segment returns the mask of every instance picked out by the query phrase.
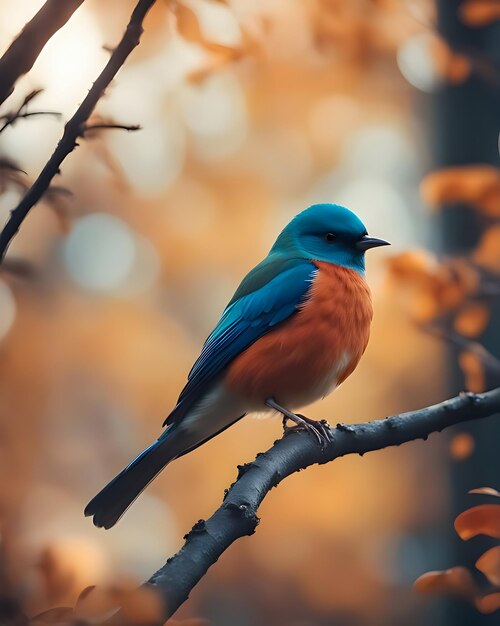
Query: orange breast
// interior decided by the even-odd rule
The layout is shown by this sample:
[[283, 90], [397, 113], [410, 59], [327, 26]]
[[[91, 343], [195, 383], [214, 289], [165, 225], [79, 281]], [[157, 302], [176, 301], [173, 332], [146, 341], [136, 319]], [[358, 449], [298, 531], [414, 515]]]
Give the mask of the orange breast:
[[226, 383], [230, 388], [258, 405], [262, 405], [266, 398], [271, 397], [289, 408], [302, 406], [324, 395], [350, 375], [355, 368], [367, 345], [372, 315], [371, 297], [367, 283], [357, 271], [321, 262], [314, 262], [319, 269], [311, 288], [311, 296], [300, 308], [299, 312], [254, 343], [231, 363], [227, 372]]

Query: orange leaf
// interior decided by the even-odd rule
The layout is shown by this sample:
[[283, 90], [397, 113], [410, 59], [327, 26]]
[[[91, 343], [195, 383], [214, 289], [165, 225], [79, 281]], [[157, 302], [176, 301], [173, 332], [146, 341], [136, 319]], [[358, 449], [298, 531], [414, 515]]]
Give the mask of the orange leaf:
[[435, 257], [426, 251], [412, 250], [391, 258], [388, 262], [389, 270], [393, 279], [398, 283], [399, 292], [407, 294], [410, 287], [411, 311], [418, 322], [427, 322], [442, 314], [455, 309], [462, 304], [465, 298], [476, 291], [478, 287], [478, 271], [467, 262], [462, 259], [453, 259], [440, 264]]
[[75, 605], [75, 616], [80, 620], [103, 619], [109, 613], [119, 608], [120, 604], [120, 600], [112, 589], [91, 586], [82, 591]]
[[416, 293], [411, 302], [411, 312], [417, 322], [422, 323], [429, 322], [439, 315], [440, 309], [437, 301], [433, 294], [421, 289]]
[[435, 296], [442, 310], [445, 311], [456, 308], [463, 300], [466, 294], [463, 285], [458, 282], [444, 282], [450, 279], [443, 276], [441, 284], [436, 285]]
[[463, 290], [465, 293], [469, 294], [477, 291], [479, 284], [479, 275], [476, 269], [471, 266], [465, 259], [456, 258], [449, 261], [447, 265], [453, 279]]
[[465, 351], [460, 353], [459, 358], [459, 364], [464, 374], [466, 383], [466, 388], [471, 391], [476, 392], [482, 392], [485, 388], [485, 376], [482, 362], [478, 354], [470, 351]]
[[484, 614], [489, 614], [494, 612], [500, 608], [500, 592], [496, 592], [477, 598], [476, 601], [476, 606], [479, 611]]
[[74, 606], [78, 606], [79, 603], [87, 599], [90, 594], [96, 589], [96, 585], [92, 585], [85, 587], [80, 593], [77, 599], [76, 605]]
[[68, 607], [56, 607], [43, 612], [37, 615], [31, 619], [30, 623], [51, 624], [57, 624], [63, 622], [69, 622], [73, 617], [73, 609]]
[[164, 621], [165, 609], [163, 600], [158, 590], [153, 587], [143, 586], [124, 596], [122, 603], [122, 612], [133, 625], [140, 626], [144, 626], [155, 625]]
[[479, 494], [500, 497], [500, 492], [495, 489], [488, 487], [483, 487], [481, 488], [476, 488], [468, 491], [469, 494]]
[[476, 568], [484, 574], [493, 585], [500, 586], [500, 546], [496, 546], [485, 552], [476, 562]]
[[494, 272], [500, 271], [500, 225], [495, 225], [486, 230], [482, 237], [478, 246], [473, 256], [474, 260], [478, 265]]
[[177, 30], [181, 36], [189, 42], [198, 43], [202, 43], [205, 38], [202, 32], [198, 18], [195, 12], [187, 6], [179, 2], [175, 2], [174, 7], [174, 11], [177, 23]]
[[425, 277], [433, 274], [437, 266], [436, 258], [429, 251], [419, 249], [410, 250], [392, 257], [387, 261], [391, 273], [400, 278], [409, 279]]
[[243, 48], [235, 48], [212, 42], [204, 41], [203, 44], [208, 53], [207, 60], [205, 64], [189, 73], [187, 77], [191, 83], [200, 83], [215, 73], [223, 69], [230, 63], [236, 61], [242, 57], [245, 52]]
[[434, 207], [448, 203], [463, 202], [471, 204], [491, 217], [497, 217], [500, 213], [500, 170], [492, 165], [469, 165], [444, 168], [426, 176], [421, 183], [420, 189], [423, 199], [430, 205]]
[[500, 218], [500, 184], [495, 187], [485, 190], [481, 198], [477, 201], [476, 205], [480, 212], [488, 217], [495, 218]]
[[410, 250], [389, 259], [387, 263], [392, 276], [402, 287], [411, 287], [411, 307], [413, 315], [420, 321], [427, 321], [434, 318], [439, 312], [439, 306], [435, 296], [436, 285], [439, 280], [437, 276], [439, 266], [435, 257], [430, 253], [424, 250]]
[[462, 21], [469, 26], [476, 27], [480, 27], [491, 23], [499, 19], [500, 19], [500, 2], [497, 0], [467, 0], [459, 7], [459, 15]]
[[470, 508], [463, 512], [456, 518], [454, 526], [457, 533], [462, 539], [467, 540], [481, 534], [497, 538], [500, 538], [500, 505], [496, 504], [484, 504]]
[[450, 443], [450, 451], [452, 458], [459, 461], [464, 460], [471, 456], [474, 450], [475, 446], [475, 442], [473, 437], [468, 433], [457, 433], [452, 439]]
[[476, 589], [470, 572], [465, 567], [454, 567], [444, 571], [432, 571], [424, 574], [415, 581], [414, 587], [418, 592], [434, 594], [451, 594], [460, 596], [471, 601], [476, 597]]
[[431, 50], [435, 65], [437, 71], [451, 83], [462, 83], [469, 77], [471, 70], [471, 61], [464, 55], [454, 52], [443, 39], [436, 38], [432, 43]]
[[455, 330], [460, 334], [467, 337], [476, 337], [482, 333], [486, 327], [489, 321], [490, 313], [489, 308], [485, 305], [481, 303], [471, 303], [468, 304], [460, 310], [455, 319], [454, 324]]

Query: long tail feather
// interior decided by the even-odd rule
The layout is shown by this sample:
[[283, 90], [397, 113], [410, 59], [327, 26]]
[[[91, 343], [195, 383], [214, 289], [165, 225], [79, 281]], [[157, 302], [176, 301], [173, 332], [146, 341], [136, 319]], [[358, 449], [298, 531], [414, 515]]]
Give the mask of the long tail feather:
[[146, 487], [169, 462], [195, 449], [223, 431], [244, 416], [239, 398], [237, 402], [222, 386], [212, 390], [193, 407], [187, 416], [180, 416], [176, 413], [176, 421], [170, 423], [157, 440], [142, 452], [90, 501], [85, 510], [85, 515], [93, 517], [94, 524], [98, 527], [111, 528]]
[[107, 529], [113, 527], [127, 509], [147, 486], [169, 462], [176, 458], [182, 451], [176, 436], [175, 429], [169, 428], [162, 436], [142, 452], [95, 496], [87, 505], [84, 512], [86, 516], [93, 516], [93, 522], [95, 526]]

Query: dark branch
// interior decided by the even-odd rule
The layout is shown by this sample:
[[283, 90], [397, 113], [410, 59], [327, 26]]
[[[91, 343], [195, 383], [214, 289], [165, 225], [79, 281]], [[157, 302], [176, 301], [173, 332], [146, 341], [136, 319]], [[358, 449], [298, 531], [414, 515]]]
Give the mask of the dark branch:
[[55, 32], [62, 28], [84, 0], [47, 0], [40, 10], [25, 26], [0, 59], [0, 104], [2, 104], [12, 92], [18, 79], [30, 70], [44, 47]]
[[485, 373], [492, 382], [492, 384], [500, 384], [500, 360], [490, 352], [480, 343], [462, 336], [455, 332], [443, 326], [436, 324], [429, 324], [423, 327], [425, 331], [448, 342], [449, 343], [463, 350], [473, 353], [478, 357], [484, 368]]
[[65, 126], [63, 135], [51, 157], [35, 181], [16, 208], [12, 211], [9, 219], [0, 234], [0, 263], [4, 258], [8, 247], [32, 207], [37, 203], [48, 188], [53, 178], [59, 171], [60, 166], [65, 158], [77, 145], [77, 140], [85, 131], [85, 126], [97, 103], [129, 55], [138, 44], [143, 31], [142, 23], [145, 17], [156, 0], [139, 0], [135, 8], [123, 37], [85, 98], [75, 113]]
[[[384, 419], [355, 425], [339, 425], [331, 430], [331, 441], [323, 450], [310, 435], [303, 431], [294, 432], [277, 441], [268, 452], [258, 454], [256, 460], [239, 467], [238, 478], [226, 493], [222, 504], [208, 520], [199, 520], [185, 537], [185, 544], [146, 584], [154, 587], [162, 594], [165, 607], [165, 619], [171, 616], [188, 597], [193, 588], [230, 545], [239, 538], [254, 533], [259, 522], [257, 511], [265, 496], [286, 477], [313, 464], [323, 464], [348, 454], [360, 454], [420, 439], [426, 440], [430, 434], [465, 421], [481, 419], [500, 412], [500, 387], [492, 391], [481, 394], [464, 393], [443, 403]], [[115, 625], [121, 623], [119, 614], [106, 623]]]
[[35, 116], [46, 115], [60, 117], [62, 113], [51, 111], [27, 111], [27, 105], [43, 91], [40, 88], [29, 93], [24, 99], [22, 103], [18, 108], [3, 115], [0, 118], [4, 123], [0, 127], [0, 134], [10, 125], [14, 125], [17, 120]]
[[137, 131], [143, 128], [139, 125], [130, 125], [115, 123], [109, 122], [111, 123], [98, 123], [94, 124], [86, 125], [83, 131], [82, 135], [86, 136], [94, 131], [104, 130], [109, 129], [113, 129], [124, 130], [128, 132], [132, 132]]

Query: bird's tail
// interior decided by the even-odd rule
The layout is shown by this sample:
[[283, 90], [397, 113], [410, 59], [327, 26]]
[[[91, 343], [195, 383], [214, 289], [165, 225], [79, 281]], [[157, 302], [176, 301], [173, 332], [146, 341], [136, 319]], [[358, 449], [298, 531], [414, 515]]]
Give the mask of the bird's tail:
[[84, 512], [86, 516], [93, 516], [93, 522], [95, 526], [107, 529], [113, 527], [127, 509], [147, 486], [167, 464], [182, 453], [182, 448], [179, 444], [176, 429], [172, 424], [158, 439], [142, 452], [97, 494], [87, 505]]

